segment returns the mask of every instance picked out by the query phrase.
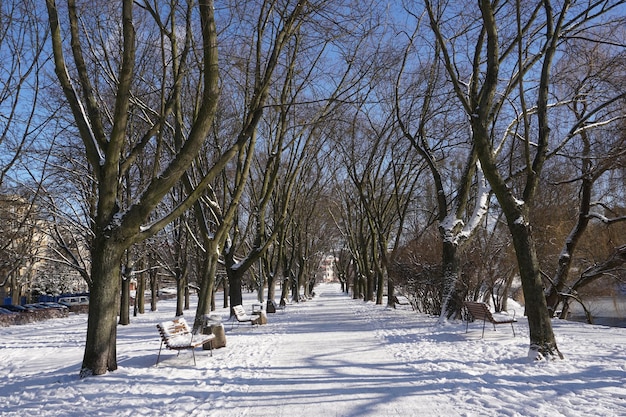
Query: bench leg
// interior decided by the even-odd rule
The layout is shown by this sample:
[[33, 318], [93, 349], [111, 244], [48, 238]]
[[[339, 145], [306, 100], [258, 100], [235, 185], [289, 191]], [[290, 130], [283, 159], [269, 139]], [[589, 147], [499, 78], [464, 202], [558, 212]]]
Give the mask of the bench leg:
[[162, 349], [163, 341], [161, 341], [161, 342], [158, 355], [157, 358], [157, 360], [155, 366], [157, 366], [159, 362], [161, 350]]

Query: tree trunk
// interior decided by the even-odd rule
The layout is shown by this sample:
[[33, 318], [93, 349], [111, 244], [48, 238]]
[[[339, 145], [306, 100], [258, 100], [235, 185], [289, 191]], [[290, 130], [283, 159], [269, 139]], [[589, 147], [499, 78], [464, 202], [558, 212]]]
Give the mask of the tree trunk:
[[146, 281], [144, 273], [140, 273], [138, 277], [136, 293], [135, 302], [135, 310], [140, 314], [145, 314], [145, 291]]
[[93, 375], [101, 375], [117, 369], [116, 352], [116, 337], [118, 305], [121, 275], [120, 267], [125, 247], [113, 240], [104, 236], [94, 242], [92, 253], [90, 300], [86, 342], [84, 356], [80, 374], [81, 378]]
[[267, 275], [267, 288], [268, 300], [274, 300], [276, 291], [275, 290], [275, 275], [272, 273]]
[[210, 313], [213, 304], [215, 280], [218, 259], [217, 258], [217, 251], [206, 251], [201, 272], [201, 281], [199, 286], [198, 303], [193, 327], [195, 331], [201, 327], [203, 320], [203, 316]]
[[385, 280], [385, 274], [384, 261], [382, 267], [379, 263], [375, 263], [377, 281], [376, 284], [376, 305], [382, 305], [383, 301], [384, 292], [385, 286], [384, 284]]
[[396, 299], [395, 294], [395, 288], [393, 279], [390, 277], [388, 277], [387, 282], [387, 292], [388, 296], [387, 305], [388, 307], [395, 308], [395, 303]]
[[300, 301], [299, 286], [299, 284], [296, 276], [291, 275], [290, 278], [289, 282], [291, 287], [292, 295], [292, 300], [296, 303]]
[[515, 275], [512, 271], [508, 276], [502, 289], [501, 294], [495, 294], [500, 296], [500, 303], [494, 303], [499, 307], [496, 311], [508, 311], [508, 302], [510, 290], [512, 285]]
[[158, 283], [158, 270], [155, 268], [150, 268], [150, 282], [151, 298], [150, 303], [151, 301], [151, 311], [157, 311], [157, 307], [158, 291], [159, 290]]
[[358, 273], [356, 273], [353, 279], [353, 294], [352, 298], [355, 299], [359, 299], [362, 297], [363, 291], [363, 282], [364, 280], [362, 274]]
[[243, 304], [242, 289], [242, 277], [243, 273], [240, 269], [227, 266], [226, 270], [228, 278], [229, 285], [229, 296], [231, 308], [231, 316], [232, 314], [232, 306], [240, 305]]
[[230, 288], [229, 284], [228, 279], [222, 279], [223, 293], [224, 294], [223, 301], [223, 308], [227, 308], [229, 305], [229, 300]]
[[456, 312], [460, 312], [463, 300], [458, 298], [456, 291], [459, 270], [459, 263], [457, 254], [458, 250], [457, 246], [447, 238], [442, 231], [442, 237], [443, 239], [442, 246], [442, 305], [440, 319], [449, 318]]
[[530, 201], [521, 202], [514, 197], [512, 191], [499, 173], [488, 140], [489, 136], [487, 128], [479, 123], [472, 124], [479, 157], [486, 177], [489, 181], [505, 216], [514, 245], [524, 296], [530, 331], [530, 342], [529, 357], [538, 360], [557, 356], [564, 358], [558, 349], [551, 324], [551, 317], [548, 311], [534, 242], [531, 233], [531, 227], [527, 220]]
[[121, 281], [121, 294], [120, 301], [119, 324], [122, 325], [130, 325], [130, 276], [123, 275]]
[[529, 224], [513, 220], [513, 225], [509, 220], [509, 226], [516, 253], [523, 290], [530, 332], [530, 348], [529, 357], [536, 359], [558, 356], [562, 359], [562, 355], [558, 349], [552, 328], [550, 315], [548, 311], [543, 289], [543, 284], [539, 270], [539, 264], [536, 254], [534, 242], [532, 238]]
[[289, 281], [290, 283], [289, 278], [290, 277], [286, 276], [283, 279], [282, 283], [281, 292], [281, 298], [280, 302], [284, 301], [282, 300], [287, 300], [289, 296], [289, 287], [290, 289]]
[[301, 287], [303, 290], [303, 295], [305, 298], [308, 297], [307, 290], [307, 283], [304, 274], [306, 270], [305, 266], [307, 261], [300, 257], [300, 265], [303, 265], [297, 270], [297, 274], [294, 278], [296, 285], [296, 290], [299, 300], [299, 292]]
[[[264, 269], [267, 281], [267, 300], [274, 300], [276, 292], [276, 271], [272, 268], [271, 263], [269, 257], [266, 253], [262, 258], [262, 268]], [[284, 246], [284, 233], [279, 233], [279, 238], [278, 236], [277, 241], [279, 248], [279, 254], [282, 253], [282, 249]], [[276, 268], [278, 268], [281, 256], [277, 256]]]
[[180, 269], [176, 271], [176, 312], [176, 316], [181, 316], [183, 315], [185, 296], [186, 278], [186, 274]]

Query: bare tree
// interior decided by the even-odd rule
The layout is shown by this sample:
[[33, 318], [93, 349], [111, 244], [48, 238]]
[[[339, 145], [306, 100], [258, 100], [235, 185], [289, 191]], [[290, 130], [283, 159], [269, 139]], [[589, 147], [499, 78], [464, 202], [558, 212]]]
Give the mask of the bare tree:
[[[437, 219], [442, 246], [442, 273], [443, 295], [440, 319], [444, 320], [453, 315], [460, 315], [464, 294], [457, 294], [460, 262], [458, 253], [470, 240], [487, 214], [490, 191], [482, 172], [475, 148], [467, 138], [454, 138], [459, 135], [465, 136], [464, 122], [454, 116], [460, 113], [450, 98], [453, 93], [446, 84], [441, 63], [437, 58], [440, 52], [439, 40], [434, 39], [431, 60], [422, 50], [416, 50], [422, 39], [417, 35], [422, 35], [421, 17], [409, 11], [415, 17], [416, 27], [407, 44], [395, 86], [395, 115], [402, 133], [425, 163], [432, 178], [437, 206]], [[451, 171], [448, 166], [451, 158], [463, 161], [456, 163], [459, 172]], [[414, 75], [409, 78], [407, 72]], [[411, 67], [413, 61], [416, 68]]]
[[[479, 25], [479, 30], [475, 35], [475, 55], [470, 58], [473, 66], [469, 86], [465, 89], [456, 64], [456, 56], [452, 54], [451, 46], [444, 36], [440, 10], [427, 0], [426, 6], [432, 29], [435, 33], [447, 73], [453, 84], [454, 89], [466, 112], [471, 124], [474, 144], [479, 160], [507, 218], [518, 254], [519, 267], [524, 287], [531, 331], [531, 349], [545, 355], [559, 354], [549, 320], [541, 292], [541, 281], [536, 263], [536, 257], [527, 222], [524, 216], [529, 208], [522, 204], [518, 204], [511, 189], [499, 172], [491, 139], [490, 128], [496, 116], [500, 102], [495, 95], [498, 87], [500, 63], [503, 59], [497, 23], [495, 6], [486, 1], [480, 2], [480, 16], [475, 18]], [[537, 152], [538, 165], [545, 159], [545, 153]], [[534, 187], [534, 178], [531, 174], [528, 179], [531, 192]], [[556, 42], [553, 33], [548, 33], [548, 42]], [[504, 47], [504, 54], [510, 53], [510, 49]], [[552, 19], [551, 11], [547, 11], [548, 19]], [[508, 9], [498, 9], [502, 14]], [[524, 33], [519, 32], [520, 39]]]
[[[42, 255], [40, 212], [36, 202], [41, 190], [41, 167], [45, 162], [45, 141], [38, 143], [37, 139], [46, 124], [39, 111], [40, 99], [39, 87], [46, 60], [45, 49], [46, 31], [41, 28], [36, 2], [7, 0], [0, 3], [0, 205], [2, 234], [3, 238], [0, 244], [0, 287], [12, 286], [11, 296], [18, 302], [24, 280], [28, 277], [38, 256]], [[44, 150], [41, 162], [37, 156], [37, 150]]]
[[[562, 59], [558, 64], [559, 74], [556, 81], [560, 102], [568, 103], [566, 107], [572, 114], [572, 127], [564, 135], [563, 144], [550, 153], [572, 158], [564, 162], [572, 165], [571, 172], [576, 172], [574, 176], [557, 182], [558, 186], [566, 184], [579, 184], [578, 201], [578, 212], [575, 223], [568, 234], [558, 257], [556, 269], [546, 292], [547, 303], [551, 314], [555, 312], [559, 303], [567, 301], [563, 297], [570, 271], [576, 260], [575, 252], [590, 223], [597, 215], [599, 206], [615, 206], [614, 202], [593, 197], [596, 184], [611, 171], [623, 169], [626, 158], [626, 135], [624, 131], [626, 117], [623, 112], [625, 92], [616, 87], [626, 73], [626, 57], [622, 47], [617, 47], [618, 39], [613, 43], [608, 42], [620, 29], [615, 23], [602, 27], [602, 33], [597, 35], [602, 41], [571, 39], [567, 48], [571, 50], [567, 59]], [[602, 215], [602, 220], [608, 224], [626, 220], [626, 218], [618, 216], [608, 217]], [[566, 140], [574, 136], [579, 140]], [[580, 289], [580, 279], [575, 287]], [[588, 269], [584, 274], [590, 274]]]
[[[486, 41], [486, 56], [485, 81], [476, 95], [468, 107], [471, 111], [470, 118], [479, 157], [485, 173], [504, 212], [516, 252], [519, 270], [522, 282], [530, 330], [530, 344], [529, 357], [535, 359], [562, 356], [557, 346], [543, 294], [543, 285], [539, 271], [534, 242], [529, 221], [529, 216], [532, 203], [538, 184], [538, 177], [545, 161], [549, 129], [547, 123], [548, 87], [550, 80], [552, 62], [568, 6], [566, 3], [554, 22], [553, 10], [549, 2], [544, 2], [546, 23], [546, 36], [541, 77], [537, 102], [539, 131], [536, 150], [533, 155], [530, 151], [530, 138], [526, 130], [526, 180], [521, 200], [515, 196], [513, 190], [499, 172], [490, 139], [489, 131], [493, 116], [494, 97], [497, 89], [500, 55], [500, 48], [495, 15], [497, 10], [487, 0], [480, 3]], [[518, 27], [522, 36], [518, 5]], [[520, 47], [520, 68], [524, 64]]]
[[[150, 224], [144, 223], [162, 199], [177, 182], [192, 162], [206, 137], [217, 107], [218, 87], [216, 33], [212, 0], [200, 1], [194, 16], [190, 2], [183, 9], [187, 43], [179, 49], [170, 52], [183, 63], [194, 45], [192, 32], [194, 20], [201, 29], [202, 41], [203, 66], [197, 69], [202, 76], [202, 96], [197, 112], [190, 122], [184, 142], [161, 171], [159, 163], [155, 161], [155, 174], [146, 185], [133, 190], [133, 199], [125, 210], [120, 206], [122, 178], [132, 169], [138, 157], [157, 134], [167, 130], [167, 120], [172, 111], [172, 98], [179, 90], [169, 89], [168, 80], [172, 80], [174, 86], [179, 86], [188, 72], [182, 71], [172, 74], [159, 85], [162, 107], [155, 113], [146, 113], [147, 108], [136, 104], [140, 101], [133, 92], [141, 80], [135, 78], [136, 54], [138, 50], [135, 1], [123, 0], [121, 10], [107, 9], [108, 3], [100, 4], [104, 9], [94, 8], [91, 15], [73, 0], [67, 1], [67, 18], [62, 20], [55, 0], [46, 0], [56, 75], [70, 108], [85, 150], [96, 189], [91, 248], [91, 297], [86, 344], [81, 373], [82, 377], [102, 374], [117, 369], [116, 348], [116, 308], [120, 285], [120, 267], [124, 253], [130, 246], [153, 235], [192, 205], [197, 196], [193, 195], [165, 217]], [[94, 53], [99, 52], [110, 58], [114, 52], [106, 48], [96, 52], [89, 34], [82, 30], [86, 27], [101, 29], [100, 34], [105, 36], [107, 46], [119, 41], [119, 55], [104, 65]], [[103, 79], [111, 86], [112, 101], [103, 102], [99, 99], [106, 97], [98, 91]], [[138, 119], [144, 119], [144, 132], [138, 132], [139, 126], [130, 125], [132, 110]], [[69, 53], [64, 47], [63, 24], [67, 24], [71, 42]], [[143, 19], [141, 29], [149, 32], [159, 25], [149, 26], [149, 19]], [[100, 76], [91, 77], [97, 69]], [[84, 27], [80, 22], [91, 22]], [[176, 5], [172, 3], [172, 16]], [[121, 23], [109, 27], [115, 21]]]
[[[0, 187], [7, 187], [7, 178], [11, 170], [15, 168], [26, 151], [31, 148], [35, 139], [35, 134], [41, 127], [37, 108], [40, 98], [39, 92], [40, 78], [45, 61], [44, 48], [47, 33], [41, 29], [36, 5], [29, 1], [17, 1], [11, 0], [0, 3], [0, 75]], [[19, 168], [28, 170], [28, 163]], [[12, 176], [11, 180], [16, 181], [16, 177]]]
[[[249, 135], [255, 140], [258, 134], [265, 140], [259, 144], [261, 150], [254, 165], [254, 180], [249, 185], [245, 203], [239, 206], [241, 217], [247, 220], [244, 224], [234, 224], [224, 252], [226, 268], [228, 274], [231, 304], [241, 304], [241, 283], [244, 274], [263, 257], [281, 229], [281, 225], [286, 219], [292, 193], [311, 143], [317, 138], [316, 126], [337, 104], [351, 73], [343, 70], [347, 65], [341, 65], [333, 79], [321, 69], [334, 41], [348, 33], [345, 27], [338, 27], [333, 12], [342, 13], [341, 9], [332, 2], [322, 0], [315, 2], [300, 2], [284, 5], [277, 9], [268, 7], [269, 2], [263, 2], [257, 11], [260, 21], [271, 21], [272, 25], [257, 25], [254, 44], [248, 53], [250, 57], [245, 66], [255, 76], [244, 76], [245, 81], [250, 79], [250, 86], [246, 85], [243, 96], [249, 100], [241, 133]], [[281, 194], [280, 207], [274, 206], [278, 210], [272, 218], [268, 214], [271, 209], [272, 195]], [[328, 92], [321, 95], [315, 86], [322, 79], [326, 80]], [[332, 29], [337, 27], [339, 34], [333, 33]]]
[[[529, 357], [536, 359], [548, 357], [562, 356], [557, 348], [543, 291], [543, 286], [530, 219], [534, 200], [540, 183], [539, 179], [547, 157], [550, 137], [549, 110], [549, 89], [551, 84], [553, 63], [560, 41], [565, 34], [584, 31], [584, 24], [614, 9], [621, 2], [606, 2], [590, 5], [578, 5], [570, 11], [571, 4], [567, 1], [555, 8], [549, 0], [532, 4], [517, 2], [511, 7], [498, 7], [487, 0], [479, 2], [480, 15], [476, 17], [477, 29], [474, 40], [474, 52], [468, 59], [471, 69], [468, 86], [463, 83], [458, 62], [459, 56], [454, 54], [454, 45], [443, 34], [444, 25], [440, 11], [428, 0], [427, 9], [432, 28], [442, 49], [443, 62], [457, 96], [461, 102], [471, 125], [474, 145], [482, 167], [507, 221], [516, 253], [530, 327], [530, 346]], [[494, 134], [498, 129], [498, 120], [507, 113], [504, 97], [516, 103], [517, 115], [513, 130], [505, 135], [506, 142], [494, 143]], [[529, 82], [525, 77], [535, 66], [538, 78], [536, 85], [536, 106], [531, 109], [526, 103], [530, 96]], [[497, 158], [504, 144], [508, 142], [510, 162], [517, 156], [520, 165], [505, 165]], [[536, 116], [537, 128], [533, 131], [530, 118]], [[511, 173], [523, 173], [511, 181]], [[510, 136], [519, 140], [507, 141]], [[511, 94], [517, 90], [517, 97]], [[507, 21], [512, 23], [504, 28]]]

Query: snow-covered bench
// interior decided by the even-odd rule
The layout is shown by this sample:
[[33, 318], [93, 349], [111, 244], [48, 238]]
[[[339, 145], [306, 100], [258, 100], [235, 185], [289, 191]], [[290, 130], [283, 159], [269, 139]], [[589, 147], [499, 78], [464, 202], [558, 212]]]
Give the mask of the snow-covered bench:
[[234, 318], [231, 326], [231, 330], [234, 325], [235, 319], [238, 323], [238, 325], [241, 323], [249, 322], [253, 325], [258, 323], [261, 316], [256, 314], [248, 315], [245, 311], [244, 307], [241, 305], [237, 305], [233, 307]]
[[208, 343], [212, 354], [212, 342], [215, 337], [213, 334], [193, 334], [189, 326], [183, 317], [179, 317], [173, 320], [167, 321], [157, 324], [161, 339], [161, 343], [157, 360], [156, 365], [158, 365], [162, 348], [164, 344], [169, 349], [178, 351], [190, 349], [192, 353], [195, 366], [196, 364], [194, 349]]
[[[484, 333], [486, 322], [489, 322], [493, 324], [495, 331], [496, 327], [495, 326], [499, 324], [510, 324], [513, 332], [513, 336], [515, 336], [515, 332], [514, 330], [513, 323], [518, 322], [515, 318], [515, 312], [512, 317], [499, 317], [495, 318], [492, 314], [487, 304], [480, 302], [473, 302], [467, 301], [463, 303], [467, 310], [475, 320], [483, 320], [482, 338], [484, 337]], [[466, 334], [469, 326], [469, 319], [466, 325]]]

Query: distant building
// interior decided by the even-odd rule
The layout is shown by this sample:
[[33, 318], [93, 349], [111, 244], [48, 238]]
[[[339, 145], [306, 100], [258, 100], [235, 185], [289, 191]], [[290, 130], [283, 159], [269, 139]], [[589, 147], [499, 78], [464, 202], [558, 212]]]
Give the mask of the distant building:
[[66, 292], [87, 292], [87, 284], [74, 268], [62, 262], [59, 253], [55, 248], [55, 243], [50, 237], [49, 231], [53, 226], [42, 217], [38, 207], [27, 199], [14, 195], [0, 195], [0, 235], [3, 239], [0, 243], [0, 302], [10, 297], [12, 303], [20, 303], [25, 300], [30, 302], [39, 295], [47, 294], [56, 295]]
[[322, 277], [321, 281], [327, 283], [336, 281], [335, 273], [334, 268], [335, 259], [333, 255], [328, 255], [323, 258], [321, 262], [320, 267]]

